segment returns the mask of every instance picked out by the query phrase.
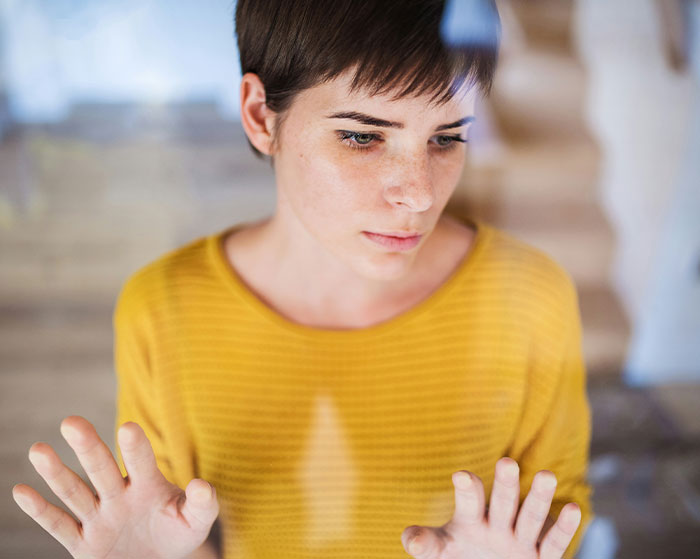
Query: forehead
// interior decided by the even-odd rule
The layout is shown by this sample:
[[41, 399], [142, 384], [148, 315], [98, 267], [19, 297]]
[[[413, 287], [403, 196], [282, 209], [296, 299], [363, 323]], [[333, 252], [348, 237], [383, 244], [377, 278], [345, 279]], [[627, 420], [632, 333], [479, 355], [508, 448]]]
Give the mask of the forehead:
[[366, 88], [350, 92], [350, 86], [353, 74], [348, 70], [334, 79], [303, 91], [299, 98], [299, 108], [308, 114], [312, 113], [322, 117], [336, 111], [359, 111], [389, 120], [421, 122], [427, 120], [455, 117], [451, 120], [474, 114], [476, 95], [476, 86], [469, 89], [465, 86], [449, 101], [442, 105], [430, 104], [432, 92], [421, 96], [410, 96], [394, 100], [395, 91], [379, 95], [372, 95]]

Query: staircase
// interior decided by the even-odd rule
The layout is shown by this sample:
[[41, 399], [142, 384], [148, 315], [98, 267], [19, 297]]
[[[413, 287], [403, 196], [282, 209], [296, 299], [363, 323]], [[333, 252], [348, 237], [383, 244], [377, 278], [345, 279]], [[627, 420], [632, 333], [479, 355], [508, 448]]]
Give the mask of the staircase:
[[587, 84], [583, 66], [577, 59], [570, 33], [573, 3], [559, 0], [523, 0], [498, 3], [503, 25], [503, 42], [499, 64], [491, 96], [477, 104], [470, 159], [447, 212], [474, 215], [545, 251], [570, 272], [578, 289], [583, 326], [583, 347], [589, 375], [620, 375], [629, 336], [628, 320], [608, 280], [615, 247], [615, 236], [599, 202], [598, 177], [602, 156], [586, 126], [585, 115]]

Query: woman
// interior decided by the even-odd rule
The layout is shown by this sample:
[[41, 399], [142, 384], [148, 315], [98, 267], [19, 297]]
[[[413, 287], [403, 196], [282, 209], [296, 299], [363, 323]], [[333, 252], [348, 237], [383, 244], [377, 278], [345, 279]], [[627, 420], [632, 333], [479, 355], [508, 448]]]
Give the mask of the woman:
[[438, 1], [386, 2], [238, 1], [235, 21], [242, 66], [241, 116], [250, 147], [274, 166], [278, 197], [275, 214], [257, 222], [239, 224], [171, 251], [132, 275], [124, 285], [115, 309], [119, 465], [86, 419], [68, 416], [60, 428], [95, 486], [95, 494], [42, 442], [29, 452], [37, 471], [78, 518], [79, 523], [24, 484], [12, 490], [20, 506], [76, 557], [215, 557], [205, 539], [219, 516], [226, 558], [343, 557], [499, 559], [572, 557], [592, 513], [586, 476], [590, 427], [576, 290], [567, 272], [546, 254], [478, 220], [453, 218], [442, 213], [461, 175], [477, 92], [489, 92], [496, 61], [499, 29], [496, 16], [485, 29], [490, 41], [450, 54], [441, 42], [438, 28], [444, 5]]

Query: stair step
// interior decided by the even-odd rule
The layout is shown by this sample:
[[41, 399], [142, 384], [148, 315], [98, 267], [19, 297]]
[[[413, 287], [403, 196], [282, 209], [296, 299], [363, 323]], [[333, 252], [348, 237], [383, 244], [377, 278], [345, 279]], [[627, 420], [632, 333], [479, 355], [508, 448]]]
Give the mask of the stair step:
[[571, 37], [573, 12], [574, 8], [572, 2], [559, 0], [529, 0], [517, 2], [509, 2], [508, 7], [515, 15], [525, 36], [525, 41], [528, 46], [540, 48], [563, 53], [570, 53], [572, 49]]
[[588, 90], [587, 85], [588, 77], [583, 64], [567, 54], [532, 48], [500, 61], [494, 80], [494, 88], [490, 98], [502, 134], [506, 139], [559, 138], [579, 138], [587, 134], [584, 109], [586, 105]]
[[595, 144], [587, 138], [574, 141], [533, 140], [526, 142], [508, 140], [502, 152], [502, 158], [490, 162], [488, 166], [473, 165], [468, 160], [453, 197], [471, 201], [477, 205], [488, 203], [511, 203], [515, 204], [536, 202], [540, 205], [555, 206], [559, 204], [578, 203], [582, 205], [600, 204], [598, 190], [601, 154]]
[[612, 288], [607, 285], [577, 285], [577, 289], [583, 329], [583, 348], [589, 375], [610, 375], [619, 374], [625, 360], [630, 334], [629, 321], [619, 300]]
[[34, 302], [26, 303], [4, 300], [0, 302], [0, 353], [3, 363], [7, 364], [28, 359], [35, 363], [38, 359], [52, 360], [58, 358], [73, 360], [79, 357], [111, 356], [113, 340], [112, 325], [112, 306], [106, 298], [105, 304], [97, 305], [88, 303], [74, 304], [58, 299], [38, 305]]
[[542, 250], [563, 266], [577, 283], [581, 285], [593, 285], [604, 284], [609, 281], [609, 264], [612, 258], [610, 249], [601, 249], [601, 239], [605, 240], [603, 235], [588, 234], [584, 236], [573, 230], [562, 230], [555, 232], [542, 231], [536, 234], [530, 231], [520, 231], [505, 227], [502, 228], [522, 240]]

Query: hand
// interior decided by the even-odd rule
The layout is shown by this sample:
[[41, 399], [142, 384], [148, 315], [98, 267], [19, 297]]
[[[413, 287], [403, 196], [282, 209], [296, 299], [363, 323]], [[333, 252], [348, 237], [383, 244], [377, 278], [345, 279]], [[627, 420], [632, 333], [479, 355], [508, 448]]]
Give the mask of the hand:
[[76, 454], [96, 491], [96, 495], [78, 475], [66, 466], [47, 443], [36, 442], [29, 450], [30, 461], [52, 490], [78, 518], [78, 522], [62, 508], [50, 504], [30, 486], [19, 484], [13, 488], [13, 496], [19, 507], [57, 540], [77, 559], [131, 559], [135, 557], [153, 559], [173, 559], [186, 557], [204, 542], [219, 511], [215, 490], [205, 480], [193, 479], [184, 491], [168, 481], [158, 468], [153, 450], [142, 428], [134, 422], [126, 422], [118, 429], [118, 439], [128, 476], [123, 477], [108, 447], [99, 437], [93, 425], [80, 416], [68, 416], [61, 424], [61, 433]]
[[514, 530], [513, 526], [519, 502], [519, 469], [516, 461], [505, 456], [497, 462], [495, 479], [489, 505], [487, 519], [484, 509], [485, 499], [483, 485], [479, 477], [467, 471], [455, 472], [452, 477], [455, 488], [455, 512], [452, 519], [441, 527], [408, 526], [401, 537], [405, 550], [415, 559], [560, 559], [571, 541], [581, 520], [580, 507], [575, 503], [566, 503], [557, 520], [538, 545], [538, 537], [548, 514], [556, 486], [556, 477], [548, 470], [538, 471], [534, 478], [532, 486], [518, 514]]

